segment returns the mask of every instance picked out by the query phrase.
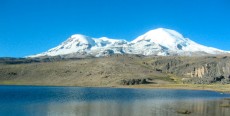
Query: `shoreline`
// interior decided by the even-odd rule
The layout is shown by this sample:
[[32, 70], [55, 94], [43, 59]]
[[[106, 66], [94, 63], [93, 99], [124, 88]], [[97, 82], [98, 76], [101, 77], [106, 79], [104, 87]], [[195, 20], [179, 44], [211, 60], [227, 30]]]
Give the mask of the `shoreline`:
[[133, 87], [136, 88], [153, 89], [176, 89], [191, 90], [200, 90], [213, 91], [223, 93], [230, 94], [230, 85], [212, 84], [214, 85], [202, 85], [186, 84], [168, 84], [166, 85], [151, 85], [147, 86]]
[[223, 85], [221, 84], [213, 84], [207, 85], [189, 84], [152, 84], [134, 85], [114, 85], [110, 86], [100, 85], [94, 86], [84, 85], [86, 86], [78, 85], [51, 85], [33, 84], [0, 84], [0, 86], [37, 86], [46, 87], [44, 86], [53, 87], [89, 87], [106, 88], [122, 88], [139, 89], [173, 89], [190, 90], [200, 90], [213, 91], [228, 94], [230, 94], [230, 84]]

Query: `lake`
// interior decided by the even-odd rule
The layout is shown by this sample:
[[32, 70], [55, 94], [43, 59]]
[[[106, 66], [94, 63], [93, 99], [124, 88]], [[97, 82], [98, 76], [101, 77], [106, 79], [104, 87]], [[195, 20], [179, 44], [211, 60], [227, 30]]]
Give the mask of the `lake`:
[[220, 107], [221, 105], [230, 104], [230, 100], [224, 98], [230, 98], [230, 94], [225, 94], [218, 92], [207, 91], [193, 90], [183, 90], [161, 89], [132, 89], [110, 88], [94, 88], [72, 87], [53, 87], [31, 86], [0, 86], [0, 116], [182, 116], [185, 114], [179, 114], [177, 110], [187, 110], [191, 112], [189, 116], [230, 116], [230, 107]]

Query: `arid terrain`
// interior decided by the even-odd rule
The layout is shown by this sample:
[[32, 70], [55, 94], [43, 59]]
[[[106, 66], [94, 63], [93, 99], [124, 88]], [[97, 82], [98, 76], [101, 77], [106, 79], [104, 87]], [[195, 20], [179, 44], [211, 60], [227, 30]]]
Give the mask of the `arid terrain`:
[[188, 89], [200, 89], [230, 92], [230, 86], [229, 82], [230, 74], [230, 56], [213, 56], [191, 57], [174, 56], [166, 57], [152, 56], [146, 57], [138, 55], [113, 55], [111, 56], [99, 58], [69, 59], [57, 57], [47, 58], [27, 59], [7, 58], [0, 58], [0, 85], [37, 85], [60, 86], [71, 86], [104, 87], [121, 87], [144, 88], [165, 88]]

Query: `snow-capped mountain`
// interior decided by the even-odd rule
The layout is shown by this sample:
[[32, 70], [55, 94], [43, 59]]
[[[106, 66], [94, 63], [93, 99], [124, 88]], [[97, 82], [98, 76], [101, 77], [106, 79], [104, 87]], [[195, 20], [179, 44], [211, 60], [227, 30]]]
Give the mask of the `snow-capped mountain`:
[[40, 54], [29, 56], [30, 57], [52, 56], [63, 55], [69, 55], [73, 57], [97, 56], [95, 57], [105, 56], [113, 54], [140, 54], [148, 56], [151, 55], [158, 55], [162, 56], [173, 55], [192, 55], [197, 54], [201, 55], [208, 54], [215, 54], [228, 53], [228, 52], [214, 48], [201, 45], [187, 38], [185, 38], [179, 33], [173, 30], [162, 28], [157, 29], [148, 31], [148, 32], [138, 37], [132, 41], [128, 43], [126, 40], [112, 39], [105, 37], [98, 38], [94, 38], [87, 36], [79, 34], [72, 35], [72, 36], [58, 46]]
[[[225, 51], [210, 47], [207, 47], [199, 44], [187, 38], [185, 38], [179, 33], [173, 30], [161, 28], [159, 28], [157, 29], [148, 31], [148, 32], [136, 38], [135, 40], [131, 41], [131, 42], [134, 46], [135, 51], [139, 52], [137, 53], [139, 54], [148, 55], [191, 55], [195, 53], [201, 52], [204, 54], [219, 54], [225, 52]], [[157, 50], [154, 50], [153, 46], [157, 46], [154, 48]], [[156, 51], [158, 51], [157, 54], [156, 53]]]
[[56, 47], [53, 48], [47, 51], [40, 54], [29, 56], [30, 57], [52, 56], [62, 55], [66, 55], [71, 54], [74, 58], [74, 54], [76, 57], [87, 56], [97, 56], [97, 57], [101, 56], [105, 56], [111, 54], [123, 54], [122, 48], [126, 45], [128, 44], [128, 42], [124, 40], [112, 39], [106, 38], [108, 37], [94, 38], [80, 34], [76, 34], [74, 35], [73, 35], [65, 41]]

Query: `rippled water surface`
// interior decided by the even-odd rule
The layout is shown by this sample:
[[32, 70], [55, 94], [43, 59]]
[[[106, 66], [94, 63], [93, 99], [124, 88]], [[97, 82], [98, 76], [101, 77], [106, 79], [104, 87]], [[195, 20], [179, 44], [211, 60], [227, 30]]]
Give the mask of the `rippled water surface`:
[[230, 98], [230, 94], [224, 94], [217, 92], [206, 91], [188, 90], [181, 90], [159, 89], [128, 89], [106, 88], [92, 88], [70, 87], [50, 87], [28, 86], [0, 86], [0, 116], [69, 116], [182, 116], [185, 114], [179, 114], [178, 111], [182, 111], [187, 110], [191, 112], [188, 116], [230, 116], [230, 107], [221, 107], [221, 106], [230, 104], [230, 99], [225, 98]]

